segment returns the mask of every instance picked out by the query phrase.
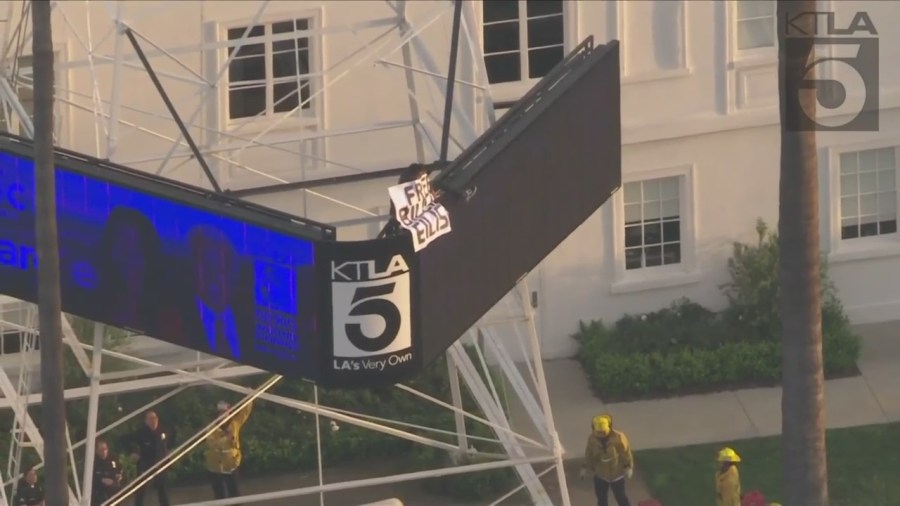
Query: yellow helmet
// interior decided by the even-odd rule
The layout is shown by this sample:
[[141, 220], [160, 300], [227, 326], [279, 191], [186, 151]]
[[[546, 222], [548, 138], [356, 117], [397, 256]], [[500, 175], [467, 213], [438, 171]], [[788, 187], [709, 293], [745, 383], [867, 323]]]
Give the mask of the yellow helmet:
[[605, 414], [603, 415], [598, 415], [593, 418], [591, 425], [594, 432], [602, 436], [606, 436], [611, 432], [611, 428], [612, 420], [610, 416]]
[[729, 462], [736, 463], [741, 462], [740, 456], [732, 449], [728, 447], [724, 447], [718, 452], [716, 460], [719, 462]]

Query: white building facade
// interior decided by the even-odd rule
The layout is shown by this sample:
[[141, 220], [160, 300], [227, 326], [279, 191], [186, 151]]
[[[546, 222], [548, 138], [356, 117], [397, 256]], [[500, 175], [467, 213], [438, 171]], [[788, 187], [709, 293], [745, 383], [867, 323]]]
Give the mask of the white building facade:
[[[209, 186], [184, 144], [174, 145], [179, 132], [125, 37], [117, 36], [113, 18], [134, 29], [178, 110], [224, 188], [236, 190], [275, 184], [283, 186], [246, 197], [264, 205], [338, 225], [342, 241], [370, 237], [379, 231], [388, 207], [386, 188], [396, 176], [299, 188], [296, 183], [383, 170], [437, 158], [451, 26], [449, 2], [419, 1], [404, 4], [372, 1], [316, 2], [59, 2], [54, 12], [54, 38], [58, 61], [58, 140], [66, 148], [199, 185]], [[656, 310], [683, 296], [717, 309], [725, 303], [720, 291], [733, 241], [752, 241], [758, 216], [775, 226], [778, 200], [779, 130], [774, 1], [729, 2], [661, 0], [621, 1], [466, 1], [450, 158], [488, 126], [488, 107], [501, 113], [584, 38], [592, 35], [597, 43], [619, 38], [622, 46], [623, 187], [532, 273], [545, 358], [569, 356], [577, 350], [570, 336], [580, 321]], [[823, 1], [822, 10], [835, 10], [835, 26], [846, 27], [859, 10], [867, 13], [878, 31], [880, 129], [872, 132], [819, 132], [822, 244], [844, 304], [855, 322], [887, 321], [900, 312], [900, 236], [897, 229], [900, 134], [900, 36], [890, 21], [900, 21], [900, 3], [872, 1], [848, 2]], [[846, 106], [819, 113], [833, 124], [852, 116], [864, 92], [848, 66], [823, 65], [822, 74], [848, 84]], [[421, 43], [404, 50], [402, 41], [414, 35]], [[27, 85], [18, 90], [27, 107]], [[25, 67], [30, 46], [19, 53]], [[245, 43], [235, 55], [227, 46]]]

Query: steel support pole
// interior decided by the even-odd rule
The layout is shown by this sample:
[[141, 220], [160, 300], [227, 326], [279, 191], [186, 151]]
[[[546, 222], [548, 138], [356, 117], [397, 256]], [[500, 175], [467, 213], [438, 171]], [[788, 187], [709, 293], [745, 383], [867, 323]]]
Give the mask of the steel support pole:
[[23, 133], [25, 137], [34, 138], [34, 125], [31, 118], [21, 103], [15, 91], [6, 78], [0, 76], [0, 94], [6, 98], [8, 103], [16, 114], [18, 120]]
[[531, 349], [537, 383], [536, 388], [544, 413], [546, 427], [553, 441], [553, 452], [556, 462], [558, 482], [562, 499], [562, 506], [571, 506], [564, 467], [564, 452], [556, 429], [550, 401], [547, 383], [545, 377], [538, 333], [534, 318], [534, 311], [529, 302], [529, 291], [527, 282], [524, 278], [518, 285], [518, 289], [523, 309], [528, 320]]
[[446, 353], [447, 369], [451, 392], [452, 405], [459, 410], [454, 412], [455, 423], [458, 446], [461, 453], [465, 453], [468, 449], [467, 433], [465, 423], [464, 409], [460, 384], [459, 377], [456, 364], [452, 354]]
[[[461, 343], [457, 341], [449, 348], [448, 353], [453, 354], [462, 377], [479, 406], [483, 411], [486, 418], [496, 425], [509, 429], [507, 415], [496, 402]], [[538, 506], [552, 506], [547, 493], [542, 484], [536, 476], [534, 469], [529, 465], [517, 465], [516, 470], [529, 493], [532, 503]], [[522, 459], [526, 457], [521, 444], [503, 431], [495, 430], [497, 437], [510, 457], [516, 459]]]
[[123, 2], [116, 2], [115, 19], [114, 18], [115, 27], [114, 60], [112, 74], [112, 86], [110, 108], [108, 124], [108, 136], [106, 150], [106, 159], [111, 161], [118, 147], [119, 116], [120, 112], [121, 96], [120, 86], [121, 87], [123, 55], [123, 33], [126, 28], [123, 23], [122, 18]]
[[[425, 164], [424, 145], [422, 135], [419, 129], [421, 122], [420, 114], [416, 92], [415, 77], [412, 72], [412, 57], [410, 43], [408, 42], [403, 45], [401, 50], [403, 62], [405, 69], [405, 75], [409, 105], [416, 151], [417, 162]], [[406, 35], [411, 28], [406, 18], [406, 2], [402, 1], [398, 3], [398, 11], [401, 37]]]
[[93, 350], [91, 364], [90, 387], [88, 406], [88, 412], [85, 455], [82, 488], [81, 506], [90, 506], [92, 494], [94, 462], [95, 458], [95, 440], [97, 436], [97, 427], [99, 403], [99, 391], [102, 360], [102, 352], [104, 344], [105, 330], [105, 325], [95, 322], [93, 332]]
[[448, 154], [453, 102], [454, 96], [460, 33], [460, 28], [463, 4], [462, 0], [455, 0], [451, 40], [448, 75], [445, 90], [445, 104], [442, 131], [441, 147], [439, 160], [446, 163]]
[[[318, 386], [314, 384], [314, 403], [316, 407], [315, 419], [316, 433], [317, 452], [318, 484], [320, 488], [324, 485], [322, 448], [320, 419], [321, 419], [319, 408]], [[320, 506], [324, 506], [325, 504], [324, 492], [320, 490], [319, 497]]]
[[[470, 117], [462, 107], [458, 103], [453, 103], [453, 113], [459, 122], [459, 125], [462, 131], [462, 143], [467, 144], [473, 142], [478, 136], [473, 122]], [[410, 40], [412, 47], [424, 68], [428, 73], [440, 75], [441, 72], [433, 57], [424, 42], [420, 37], [415, 37]], [[433, 77], [432, 80], [436, 88], [441, 92], [445, 92], [446, 88], [446, 83], [444, 79], [440, 77]], [[421, 32], [421, 27], [416, 29]]]
[[128, 38], [159, 94], [177, 125], [181, 133], [211, 184], [215, 191], [221, 193], [221, 188], [206, 161], [174, 106], [168, 95], [131, 29], [125, 28], [124, 33]]

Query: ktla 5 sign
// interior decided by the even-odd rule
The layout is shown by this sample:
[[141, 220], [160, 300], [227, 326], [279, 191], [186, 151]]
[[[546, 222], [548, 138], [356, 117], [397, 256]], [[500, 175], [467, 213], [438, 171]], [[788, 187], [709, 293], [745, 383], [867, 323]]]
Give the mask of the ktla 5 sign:
[[333, 370], [347, 372], [362, 371], [381, 372], [406, 364], [412, 365], [412, 324], [410, 267], [402, 254], [395, 254], [387, 258], [373, 259], [358, 261], [331, 261], [331, 274], [333, 351]]
[[[815, 93], [817, 105], [820, 109], [830, 111], [827, 116], [804, 108], [804, 102], [797, 96], [786, 98], [795, 102], [804, 113], [797, 124], [784, 125], [790, 131], [826, 130], [837, 131], [877, 131], [879, 127], [879, 46], [878, 33], [873, 22], [866, 12], [856, 12], [847, 27], [838, 27], [835, 12], [825, 11], [787, 13], [785, 20], [785, 51], [789, 60], [796, 58], [807, 59], [805, 81], [801, 86], [801, 93]], [[813, 56], [807, 60], [810, 40], [812, 38]]]

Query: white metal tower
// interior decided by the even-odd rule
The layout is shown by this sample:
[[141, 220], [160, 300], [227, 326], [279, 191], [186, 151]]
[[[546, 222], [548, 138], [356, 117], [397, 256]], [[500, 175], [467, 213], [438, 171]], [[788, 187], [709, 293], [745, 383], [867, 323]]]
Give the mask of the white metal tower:
[[[268, 184], [291, 183], [310, 178], [316, 167], [347, 173], [364, 173], [381, 167], [363, 167], [353, 150], [377, 149], [385, 132], [406, 131], [410, 148], [397, 156], [397, 166], [437, 159], [446, 81], [446, 57], [433, 51], [431, 41], [448, 39], [452, 1], [409, 2], [388, 0], [383, 2], [54, 2], [54, 40], [57, 46], [57, 108], [60, 112], [56, 138], [59, 146], [195, 184], [205, 184], [198, 162], [157, 95], [149, 97], [127, 92], [136, 84], [147, 87], [151, 79], [128, 44], [127, 28], [139, 39], [164, 86], [179, 90], [174, 103], [216, 175], [227, 181], [248, 174]], [[307, 400], [289, 398], [235, 384], [234, 379], [263, 372], [253, 368], [188, 351], [160, 363], [141, 357], [139, 353], [105, 349], [103, 326], [96, 325], [92, 344], [81, 342], [65, 320], [66, 340], [91, 383], [89, 387], [67, 389], [66, 400], [88, 398], [90, 409], [85, 422], [88, 442], [193, 384], [207, 384], [289, 407], [342, 424], [350, 424], [459, 454], [478, 452], [478, 439], [466, 434], [466, 418], [490, 426], [504, 449], [503, 457], [490, 462], [340, 483], [322, 483], [317, 486], [201, 503], [213, 505], [326, 493], [331, 491], [505, 467], [515, 468], [522, 485], [494, 502], [499, 505], [523, 487], [536, 505], [552, 503], [539, 477], [555, 470], [562, 495], [561, 504], [569, 504], [562, 464], [563, 454], [554, 426], [527, 283], [524, 279], [498, 306], [447, 352], [453, 399], [435, 399], [402, 384], [396, 387], [431, 404], [431, 409], [448, 409], [456, 414], [456, 445], [421, 433], [441, 434], [441, 430], [336, 409]], [[296, 27], [292, 35], [357, 42], [343, 51], [345, 58], [324, 62], [319, 71], [308, 73], [312, 92], [266, 127], [222, 128], [216, 114], [233, 56], [218, 58], [226, 47], [244, 48], [257, 43], [248, 29], [237, 41], [216, 42], [215, 37], [192, 45], [172, 44], [166, 26], [183, 16], [196, 16], [200, 31], [216, 30], [208, 18], [214, 10], [234, 8], [246, 13], [249, 27], [272, 19], [271, 10], [286, 4], [322, 9], [317, 26]], [[8, 486], [19, 476], [22, 447], [41, 451], [41, 440], [26, 408], [41, 402], [31, 379], [36, 331], [35, 306], [5, 297], [0, 306], [0, 332], [21, 340], [20, 360], [6, 361], [0, 373], [0, 408], [15, 412], [14, 443], [3, 480]], [[30, 103], [31, 75], [29, 2], [15, 0], [0, 6], [5, 17], [0, 24], [0, 105], [7, 130], [31, 137]], [[461, 72], [455, 80], [459, 99], [454, 101], [451, 153], [458, 153], [495, 120], [473, 2], [464, 2], [460, 50]], [[276, 124], [303, 116], [306, 103], [322, 108], [324, 93], [340, 94], [342, 82], [365, 79], [373, 70], [397, 76], [404, 85], [371, 92], [402, 97], [409, 107], [401, 121], [362, 117], [365, 122], [331, 120], [285, 133]], [[387, 218], [374, 211], [368, 200], [387, 201], [386, 184], [363, 199], [332, 188], [295, 190], [286, 209], [349, 229]], [[172, 392], [104, 427], [96, 426], [99, 397], [167, 386]], [[77, 469], [70, 504], [89, 505], [94, 445], [86, 444], [86, 469]], [[533, 428], [511, 426], [507, 401], [501, 392], [511, 394], [526, 412]], [[375, 14], [368, 19], [342, 23], [337, 10], [365, 8]], [[463, 410], [460, 379], [476, 400], [484, 417]], [[114, 357], [135, 365], [128, 371], [102, 372], [103, 357]], [[298, 168], [291, 176], [271, 171], [272, 160]], [[313, 208], [327, 204], [333, 217], [327, 220], [315, 215]], [[471, 360], [462, 343], [473, 344], [478, 360]], [[70, 444], [70, 455], [85, 441]]]

